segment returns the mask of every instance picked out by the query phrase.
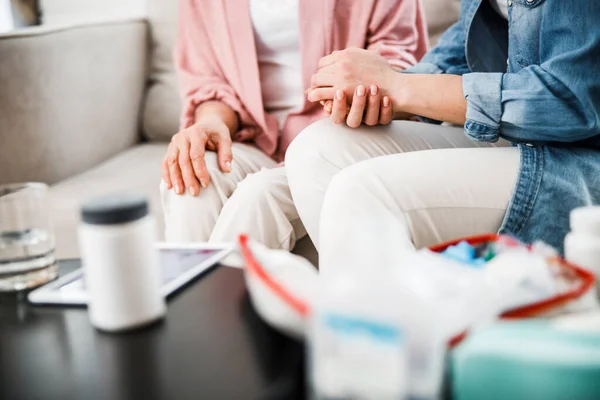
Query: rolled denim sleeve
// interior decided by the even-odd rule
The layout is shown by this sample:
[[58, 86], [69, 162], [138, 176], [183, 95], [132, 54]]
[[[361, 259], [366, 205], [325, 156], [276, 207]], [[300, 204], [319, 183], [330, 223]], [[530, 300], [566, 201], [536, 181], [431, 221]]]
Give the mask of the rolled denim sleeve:
[[[514, 62], [516, 68], [506, 73], [469, 73], [463, 75], [463, 94], [467, 101], [466, 133], [475, 140], [495, 142], [500, 136], [512, 141], [536, 144], [565, 143], [577, 142], [600, 135], [600, 81], [597, 72], [600, 61], [600, 30], [597, 25], [600, 14], [600, 1], [591, 1], [579, 3], [576, 13], [568, 4], [558, 1], [546, 1], [544, 15], [554, 15], [551, 32], [540, 34], [539, 45], [542, 61], [538, 64], [524, 65], [520, 70], [518, 61]], [[577, 24], [572, 23], [576, 14]]]
[[467, 103], [465, 131], [468, 136], [477, 141], [494, 142], [499, 139], [502, 114], [502, 73], [471, 73], [463, 75], [463, 93]]
[[472, 73], [463, 75], [463, 94], [467, 101], [467, 110], [465, 131], [474, 140], [490, 142], [496, 141], [500, 136], [512, 141], [537, 143], [572, 142], [583, 140], [600, 134], [600, 85], [593, 73], [585, 72], [593, 70], [593, 65], [573, 61], [557, 64], [553, 61], [539, 65], [531, 65], [516, 73]]

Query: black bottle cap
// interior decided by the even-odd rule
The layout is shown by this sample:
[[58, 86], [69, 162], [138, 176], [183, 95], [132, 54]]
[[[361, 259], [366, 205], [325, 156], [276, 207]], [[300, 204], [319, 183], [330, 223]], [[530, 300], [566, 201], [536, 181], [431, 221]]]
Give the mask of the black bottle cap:
[[148, 215], [148, 203], [145, 197], [132, 195], [113, 195], [97, 198], [89, 201], [82, 206], [81, 213], [82, 220], [86, 223], [94, 225], [113, 225], [136, 221]]

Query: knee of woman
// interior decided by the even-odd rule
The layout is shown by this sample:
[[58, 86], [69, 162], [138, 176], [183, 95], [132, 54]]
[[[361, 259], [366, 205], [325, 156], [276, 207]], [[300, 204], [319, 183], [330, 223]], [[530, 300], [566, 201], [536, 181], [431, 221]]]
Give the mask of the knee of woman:
[[237, 187], [232, 197], [229, 201], [233, 201], [236, 205], [236, 208], [254, 208], [259, 204], [263, 203], [273, 196], [273, 190], [276, 190], [276, 182], [271, 177], [270, 170], [263, 170], [249, 175], [237, 185]]
[[406, 229], [399, 218], [395, 218], [395, 214], [388, 199], [389, 195], [388, 189], [377, 183], [373, 184], [373, 177], [368, 168], [368, 164], [362, 163], [344, 169], [333, 178], [326, 193], [321, 212], [320, 227], [321, 249], [323, 249], [326, 243], [337, 242], [341, 237], [350, 240], [359, 240], [361, 235], [370, 235], [374, 237], [383, 229], [390, 234], [390, 237], [404, 237]]
[[323, 119], [313, 123], [304, 129], [292, 142], [286, 151], [285, 160], [286, 169], [289, 165], [292, 169], [298, 168], [302, 169], [309, 165], [314, 161], [315, 157], [322, 157], [326, 158], [327, 151], [337, 147], [334, 142], [340, 140], [344, 139], [343, 135], [335, 134], [344, 129], [342, 126], [334, 124], [329, 119]]
[[334, 207], [338, 204], [346, 202], [350, 199], [354, 199], [358, 195], [364, 191], [364, 187], [360, 184], [361, 180], [360, 174], [355, 166], [351, 166], [342, 170], [333, 177], [327, 189], [325, 201], [330, 207]]
[[192, 202], [193, 197], [187, 193], [187, 192], [181, 195], [176, 194], [173, 189], [167, 189], [165, 182], [161, 182], [160, 186], [160, 190], [163, 213], [167, 221], [172, 218], [182, 215], [189, 211], [190, 202]]
[[207, 188], [201, 189], [197, 195], [193, 196], [186, 191], [182, 194], [175, 193], [174, 189], [167, 189], [166, 184], [161, 181], [160, 188], [161, 201], [164, 216], [167, 221], [174, 218], [179, 219], [193, 218], [199, 215], [203, 215], [210, 212], [214, 212], [221, 207], [222, 202], [214, 179]]

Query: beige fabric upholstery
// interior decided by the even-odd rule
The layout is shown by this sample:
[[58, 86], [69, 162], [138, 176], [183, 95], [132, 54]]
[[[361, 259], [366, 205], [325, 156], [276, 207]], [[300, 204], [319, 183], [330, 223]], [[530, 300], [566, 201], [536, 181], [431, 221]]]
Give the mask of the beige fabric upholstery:
[[69, 258], [78, 256], [77, 239], [77, 229], [80, 205], [88, 199], [95, 197], [113, 193], [130, 193], [143, 194], [149, 197], [151, 213], [156, 217], [159, 227], [159, 232], [163, 232], [163, 221], [161, 209], [159, 188], [160, 178], [160, 162], [166, 150], [166, 144], [158, 143], [140, 145], [122, 153], [95, 168], [52, 186], [49, 191], [50, 200], [54, 211], [52, 217], [53, 226], [57, 236], [57, 250], [59, 258]]
[[[150, 83], [144, 108], [143, 121], [144, 134], [150, 141], [169, 141], [172, 136], [178, 129], [180, 106], [176, 75], [172, 61], [173, 46], [176, 37], [178, 0], [149, 0], [149, 18], [152, 36], [152, 54]], [[423, 1], [429, 28], [430, 39], [432, 44], [436, 43], [442, 33], [457, 20], [460, 8], [460, 0], [421, 0]]]
[[431, 44], [435, 45], [442, 33], [454, 23], [455, 23], [458, 18], [460, 10], [460, 0], [422, 0], [425, 10]]
[[139, 106], [144, 92], [146, 64], [146, 23], [142, 21], [126, 22], [52, 29], [44, 28], [25, 29], [14, 34], [0, 36], [0, 182], [36, 180], [53, 183], [92, 167], [134, 144], [138, 139]]
[[151, 58], [150, 81], [143, 111], [143, 131], [146, 138], [155, 141], [169, 141], [172, 135], [177, 133], [179, 125], [180, 103], [176, 73], [173, 64], [173, 46], [176, 38], [177, 26], [178, 0], [150, 0], [148, 6], [151, 35]]

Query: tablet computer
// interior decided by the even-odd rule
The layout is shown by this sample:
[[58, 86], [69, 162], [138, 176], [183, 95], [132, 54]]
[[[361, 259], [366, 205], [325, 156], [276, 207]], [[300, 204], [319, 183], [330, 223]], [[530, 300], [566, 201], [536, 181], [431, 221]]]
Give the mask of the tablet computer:
[[[232, 250], [233, 244], [186, 244], [158, 243], [162, 283], [162, 292], [166, 298], [173, 294], [188, 283], [217, 265], [219, 261]], [[88, 298], [84, 276], [84, 271], [80, 268], [57, 279], [29, 293], [28, 298], [31, 303], [38, 304], [73, 305], [86, 305]]]

